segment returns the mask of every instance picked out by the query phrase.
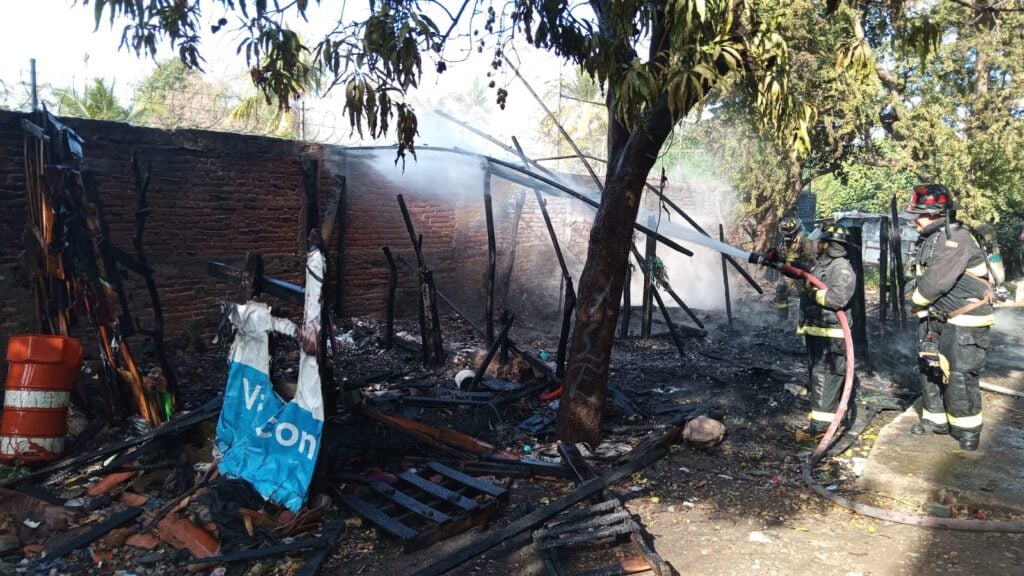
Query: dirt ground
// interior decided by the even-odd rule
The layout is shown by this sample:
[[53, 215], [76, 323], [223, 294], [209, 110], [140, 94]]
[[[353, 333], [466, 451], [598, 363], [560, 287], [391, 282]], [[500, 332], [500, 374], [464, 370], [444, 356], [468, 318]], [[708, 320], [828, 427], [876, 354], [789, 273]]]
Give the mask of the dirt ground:
[[[647, 433], [660, 431], [682, 407], [713, 403], [727, 430], [723, 443], [700, 450], [678, 442], [664, 458], [610, 488], [605, 495], [620, 498], [644, 526], [656, 551], [678, 574], [814, 576], [901, 575], [1024, 575], [1024, 535], [956, 532], [899, 525], [858, 516], [815, 495], [800, 479], [800, 468], [813, 446], [796, 443], [790, 428], [805, 421], [809, 403], [800, 393], [807, 372], [802, 340], [794, 334], [795, 318], [779, 321], [769, 298], [743, 294], [735, 303], [732, 327], [722, 313], [701, 313], [708, 337], [686, 339], [680, 355], [667, 334], [618, 342], [613, 352], [611, 384], [626, 401], [608, 404], [605, 442], [592, 450], [600, 457], [591, 461], [600, 472], [614, 467], [612, 456], [640, 442]], [[465, 322], [449, 316], [442, 321], [450, 361], [440, 370], [424, 371], [414, 350], [382, 350], [380, 321], [348, 320], [336, 335], [335, 374], [342, 387], [361, 390], [375, 407], [436, 426], [448, 426], [523, 457], [558, 460], [551, 434], [526, 434], [517, 424], [540, 410], [536, 402], [510, 404], [501, 409], [394, 406], [394, 394], [412, 394], [418, 386], [446, 385], [458, 371], [469, 367], [482, 342]], [[344, 518], [347, 531], [320, 574], [398, 576], [412, 573], [459, 550], [463, 546], [573, 491], [569, 480], [488, 477], [509, 490], [508, 504], [487, 524], [407, 555], [398, 540], [380, 533], [343, 506], [327, 516]], [[878, 332], [877, 312], [869, 299], [870, 362], [860, 366], [859, 414], [880, 411], [857, 441], [817, 468], [816, 479], [841, 494], [903, 512], [921, 512], [924, 502], [899, 500], [882, 493], [858, 494], [853, 483], [858, 462], [868, 454], [879, 430], [914, 398], [915, 368], [910, 337]], [[347, 473], [399, 472], [418, 459], [445, 456], [403, 434], [344, 410], [327, 420], [318, 472], [310, 493], [337, 496]], [[115, 545], [104, 563], [96, 564], [96, 548], [83, 549], [56, 563], [0, 563], [0, 573], [53, 574], [111, 574], [149, 576], [186, 573], [187, 553], [163, 547], [152, 553]], [[539, 552], [526, 533], [453, 570], [449, 574], [528, 576], [546, 574]], [[175, 364], [183, 386], [180, 402], [196, 407], [223, 388], [226, 343], [200, 353], [176, 355]], [[196, 433], [196, 446], [164, 446], [181, 461], [182, 474], [145, 472], [130, 487], [163, 502], [181, 493], [195, 464], [209, 462], [213, 423]], [[235, 563], [213, 572], [221, 576], [296, 575], [307, 557], [300, 553], [251, 563]], [[992, 360], [1003, 365], [1020, 365], [1020, 331], [1011, 325], [1024, 326], [1024, 308], [1002, 310], [1009, 322], [996, 335]], [[558, 338], [537, 320], [521, 319], [511, 333], [520, 348], [542, 357], [554, 356]], [[271, 366], [275, 381], [287, 381], [291, 376], [288, 346], [282, 347]], [[990, 511], [954, 505], [953, 516], [1010, 519]], [[70, 452], [106, 441], [86, 431], [71, 441]], [[81, 485], [54, 491], [64, 499], [82, 495]], [[415, 340], [416, 322], [402, 322], [403, 337]], [[153, 462], [168, 458], [159, 451], [150, 451]], [[602, 549], [583, 552], [600, 558]]]
[[[792, 331], [795, 319], [779, 323], [765, 303], [751, 299], [737, 305], [732, 329], [721, 317], [706, 317], [708, 338], [687, 340], [685, 354], [680, 358], [668, 336], [630, 339], [615, 346], [611, 379], [645, 415], [628, 421], [613, 409], [607, 427], [661, 423], [667, 417], [651, 415], [668, 405], [715, 401], [723, 407], [728, 436], [719, 446], [703, 451], [679, 443], [665, 459], [615, 486], [613, 490], [642, 521], [657, 552], [680, 574], [751, 575], [1015, 575], [1024, 574], [1024, 535], [957, 532], [892, 524], [853, 514], [813, 494], [800, 480], [799, 468], [812, 447], [796, 443], [789, 428], [806, 417], [807, 399], [785, 389], [803, 381], [806, 368], [801, 341]], [[340, 574], [407, 574], [447, 555], [482, 533], [477, 529], [414, 554], [402, 555], [397, 544], [351, 519], [347, 538], [324, 572]], [[889, 335], [883, 346], [869, 301], [872, 367], [860, 366], [862, 410], [866, 402], [905, 407], [913, 393], [913, 361], [908, 362], [906, 337]], [[456, 569], [451, 573], [528, 575], [545, 574], [537, 549], [525, 538]], [[855, 493], [851, 487], [853, 459], [866, 456], [878, 429], [899, 412], [883, 411], [852, 447], [818, 471], [817, 478], [847, 496]], [[511, 503], [492, 526], [503, 525], [572, 490], [567, 481], [517, 480], [511, 485]], [[858, 495], [867, 502], [907, 512], [921, 512], [924, 502], [893, 501], [884, 494]], [[503, 437], [512, 444], [498, 444], [520, 452], [526, 442], [542, 454], [551, 438], [525, 438], [511, 431]], [[522, 330], [515, 336], [534, 350], [552, 350], [555, 340]], [[964, 507], [952, 511], [958, 517], [997, 517], [991, 513]], [[612, 440], [637, 442], [613, 433]], [[1009, 312], [1023, 319], [1024, 309]]]

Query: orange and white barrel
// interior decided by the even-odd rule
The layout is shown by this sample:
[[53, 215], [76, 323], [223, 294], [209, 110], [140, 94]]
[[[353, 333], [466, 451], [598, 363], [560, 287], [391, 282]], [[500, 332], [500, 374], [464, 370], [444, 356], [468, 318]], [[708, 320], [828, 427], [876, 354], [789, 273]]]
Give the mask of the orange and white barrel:
[[4, 394], [3, 418], [0, 424], [0, 460], [41, 461], [57, 459], [63, 452], [67, 425], [67, 411], [72, 386], [79, 373], [83, 356], [82, 346], [77, 339], [59, 336], [39, 335], [22, 335], [10, 337], [7, 355], [9, 367]]

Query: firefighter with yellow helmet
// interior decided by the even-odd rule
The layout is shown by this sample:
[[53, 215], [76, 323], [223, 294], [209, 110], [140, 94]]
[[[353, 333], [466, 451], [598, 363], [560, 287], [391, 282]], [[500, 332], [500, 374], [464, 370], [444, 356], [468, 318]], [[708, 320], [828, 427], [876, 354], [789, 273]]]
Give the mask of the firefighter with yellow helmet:
[[808, 424], [796, 434], [798, 440], [815, 440], [820, 438], [834, 418], [839, 406], [846, 368], [844, 337], [836, 312], [850, 309], [856, 286], [856, 275], [848, 257], [847, 248], [858, 249], [849, 245], [848, 232], [844, 227], [832, 224], [810, 236], [817, 237], [817, 255], [810, 272], [825, 285], [827, 289], [818, 289], [806, 281], [801, 299], [801, 319], [796, 332], [805, 336], [809, 356], [810, 372], [809, 394], [811, 405]]
[[[779, 225], [779, 230], [781, 234], [781, 245], [777, 253], [792, 265], [806, 270], [815, 257], [812, 243], [808, 240], [800, 222], [795, 216], [789, 216], [782, 219]], [[796, 281], [783, 275], [776, 287], [775, 304], [779, 320], [785, 320], [789, 319], [790, 296], [796, 292]]]
[[913, 309], [919, 320], [919, 361], [923, 394], [921, 420], [910, 429], [912, 434], [949, 434], [957, 440], [961, 449], [971, 451], [978, 449], [983, 421], [979, 381], [991, 343], [989, 331], [994, 322], [992, 285], [988, 270], [986, 254], [969, 228], [956, 219], [956, 210], [960, 207], [946, 188], [938, 184], [926, 184], [914, 187], [907, 212], [912, 214], [920, 236], [914, 263], [912, 291], [908, 290]]

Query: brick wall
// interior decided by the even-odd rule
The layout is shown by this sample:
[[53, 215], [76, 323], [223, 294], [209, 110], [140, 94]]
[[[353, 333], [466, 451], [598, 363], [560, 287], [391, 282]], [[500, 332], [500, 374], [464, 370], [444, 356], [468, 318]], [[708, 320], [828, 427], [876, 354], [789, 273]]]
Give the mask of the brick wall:
[[[298, 232], [304, 219], [301, 159], [312, 158], [319, 160], [319, 205], [322, 213], [338, 175], [347, 179], [344, 225], [342, 296], [344, 316], [383, 316], [388, 274], [381, 247], [387, 245], [414, 264], [413, 251], [395, 196], [403, 192], [417, 232], [423, 235], [425, 261], [434, 272], [438, 287], [482, 326], [487, 247], [482, 193], [485, 177], [477, 159], [457, 154], [421, 151], [417, 162], [410, 157], [404, 170], [394, 164], [394, 152], [315, 145], [260, 137], [188, 130], [172, 132], [108, 122], [68, 119], [68, 123], [85, 141], [86, 167], [94, 171], [115, 243], [131, 252], [136, 203], [130, 156], [136, 151], [143, 165], [152, 167], [144, 245], [163, 301], [168, 337], [209, 332], [217, 321], [217, 300], [233, 296], [233, 287], [206, 274], [209, 259], [240, 265], [246, 251], [263, 254], [268, 275], [301, 284], [305, 246]], [[30, 292], [19, 266], [25, 215], [25, 192], [21, 122], [25, 115], [0, 111], [0, 295], [0, 351], [4, 352], [9, 334], [29, 331], [33, 320]], [[519, 313], [543, 318], [558, 308], [560, 280], [557, 263], [531, 190], [527, 192], [507, 306]], [[592, 212], [573, 200], [551, 199], [549, 208], [571, 269], [578, 275], [583, 263]], [[497, 235], [499, 277], [508, 262], [515, 194], [522, 189], [494, 177], [492, 187]], [[416, 314], [416, 277], [399, 262], [398, 313]], [[148, 326], [148, 299], [140, 281], [128, 281], [134, 313]]]

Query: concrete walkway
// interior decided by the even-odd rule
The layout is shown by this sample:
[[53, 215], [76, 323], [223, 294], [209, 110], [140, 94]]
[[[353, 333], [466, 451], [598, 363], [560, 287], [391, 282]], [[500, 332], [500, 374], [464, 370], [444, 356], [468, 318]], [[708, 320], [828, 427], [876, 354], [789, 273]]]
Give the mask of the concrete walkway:
[[[951, 437], [936, 435], [918, 437], [909, 434], [909, 428], [919, 419], [916, 410], [909, 409], [880, 431], [858, 483], [860, 488], [880, 492], [904, 501], [949, 505], [959, 505], [1005, 513], [1024, 514], [1024, 399], [985, 392], [983, 400], [985, 422], [980, 449], [975, 452], [963, 452]], [[1024, 393], [1024, 309], [1000, 308], [997, 312], [997, 324], [993, 332], [993, 349], [990, 355], [991, 366], [982, 374], [982, 381]]]

